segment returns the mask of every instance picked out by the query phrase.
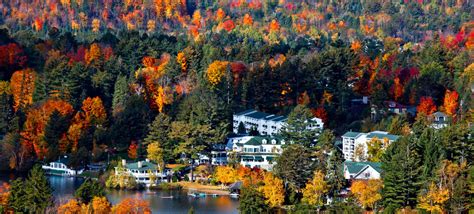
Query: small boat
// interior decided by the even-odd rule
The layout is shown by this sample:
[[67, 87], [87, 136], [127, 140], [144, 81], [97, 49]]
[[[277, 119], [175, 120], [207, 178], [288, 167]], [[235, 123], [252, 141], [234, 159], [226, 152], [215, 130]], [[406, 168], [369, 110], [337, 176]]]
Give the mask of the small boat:
[[217, 197], [219, 195], [215, 194], [212, 194], [212, 197]]
[[195, 193], [189, 193], [188, 196], [193, 197], [199, 197], [199, 195]]
[[238, 198], [239, 196], [239, 194], [237, 193], [232, 193], [228, 195], [232, 198]]
[[147, 192], [144, 194], [151, 195], [155, 195], [157, 193], [155, 192]]
[[206, 193], [199, 193], [199, 197], [206, 197]]
[[167, 199], [172, 199], [175, 197], [171, 196], [163, 196], [160, 198]]

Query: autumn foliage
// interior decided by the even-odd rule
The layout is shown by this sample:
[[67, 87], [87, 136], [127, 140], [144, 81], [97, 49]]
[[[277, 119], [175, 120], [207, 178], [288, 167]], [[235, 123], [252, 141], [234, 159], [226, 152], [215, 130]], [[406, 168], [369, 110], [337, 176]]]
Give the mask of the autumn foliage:
[[458, 106], [458, 102], [459, 94], [455, 91], [447, 90], [445, 94], [443, 107], [444, 107], [445, 112], [450, 116], [454, 116], [456, 113]]
[[11, 91], [13, 95], [14, 101], [13, 106], [16, 112], [19, 108], [23, 108], [33, 103], [33, 94], [35, 86], [36, 72], [31, 69], [26, 69], [14, 72], [11, 78], [10, 83]]
[[151, 214], [151, 210], [148, 202], [143, 200], [143, 199], [132, 198], [128, 198], [123, 200], [118, 204], [112, 207], [112, 213], [117, 214]]
[[223, 77], [224, 77], [227, 70], [227, 65], [230, 64], [226, 61], [217, 61], [219, 60], [215, 61], [209, 65], [206, 73], [207, 79], [209, 82], [213, 87], [220, 83]]
[[214, 175], [217, 181], [223, 184], [227, 184], [225, 185], [232, 183], [236, 181], [238, 177], [237, 176], [237, 170], [236, 170], [230, 166], [218, 166], [217, 165], [216, 170]]
[[417, 109], [418, 113], [422, 113], [426, 115], [430, 115], [436, 111], [436, 106], [432, 98], [430, 97], [421, 97], [419, 105], [418, 104]]
[[137, 152], [138, 146], [136, 142], [132, 142], [129, 147], [127, 151], [128, 155], [128, 157], [132, 159], [136, 159], [138, 154]]
[[382, 181], [380, 180], [376, 180], [372, 179], [370, 180], [357, 180], [352, 183], [351, 187], [351, 191], [352, 193], [363, 207], [366, 208], [374, 208], [375, 203], [381, 199], [382, 199], [382, 197], [380, 193], [380, 191], [382, 187]]
[[259, 188], [259, 192], [260, 190], [264, 195], [266, 199], [267, 204], [271, 207], [276, 207], [280, 206], [284, 203], [285, 197], [285, 190], [283, 180], [282, 180], [274, 175], [270, 172], [266, 172], [265, 174], [264, 172], [264, 177], [263, 181], [264, 185]]
[[81, 205], [77, 200], [73, 199], [71, 199], [66, 203], [62, 205], [58, 208], [58, 213], [61, 214], [77, 214], [81, 213]]
[[33, 148], [37, 158], [43, 159], [47, 152], [48, 142], [45, 142], [43, 138], [46, 125], [52, 113], [55, 111], [59, 112], [60, 115], [70, 115], [73, 111], [73, 107], [68, 103], [64, 101], [60, 100], [52, 100], [50, 99], [45, 102], [39, 106], [30, 110], [27, 115], [25, 123], [25, 129], [21, 132], [22, 140], [22, 144], [26, 144], [28, 148]]

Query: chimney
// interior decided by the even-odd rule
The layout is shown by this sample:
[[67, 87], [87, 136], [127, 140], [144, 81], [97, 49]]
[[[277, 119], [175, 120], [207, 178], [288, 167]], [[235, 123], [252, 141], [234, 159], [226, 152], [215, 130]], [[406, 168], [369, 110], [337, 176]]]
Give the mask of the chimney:
[[124, 159], [122, 159], [122, 166], [126, 167], [124, 166], [126, 166], [126, 160]]
[[147, 162], [151, 162], [150, 161], [148, 158], [144, 160]]
[[142, 168], [142, 161], [138, 161], [138, 168]]

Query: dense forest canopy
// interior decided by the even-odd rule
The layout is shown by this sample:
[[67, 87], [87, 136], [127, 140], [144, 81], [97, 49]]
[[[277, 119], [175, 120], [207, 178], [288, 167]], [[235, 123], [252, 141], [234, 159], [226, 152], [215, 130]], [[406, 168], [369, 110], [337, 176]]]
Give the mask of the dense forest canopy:
[[[369, 116], [370, 108], [354, 106], [351, 100], [368, 96], [371, 103], [379, 107], [388, 99], [409, 106], [421, 106], [419, 111], [429, 114], [438, 108], [452, 116], [473, 118], [470, 110], [473, 69], [474, 27], [472, 20], [471, 2], [467, 1], [280, 1], [132, 1], [1, 1], [0, 23], [4, 27], [0, 30], [1, 108], [0, 132], [5, 136], [3, 151], [11, 151], [10, 155], [4, 155], [11, 168], [21, 168], [34, 159], [54, 158], [60, 153], [96, 151], [103, 151], [105, 147], [126, 148], [143, 140], [148, 133], [149, 125], [157, 114], [166, 114], [171, 119], [199, 129], [210, 129], [213, 141], [222, 141], [228, 132], [232, 112], [252, 108], [271, 113], [287, 114], [296, 104], [305, 104], [332, 129], [340, 134], [349, 129], [371, 129], [374, 123], [363, 119]], [[346, 113], [351, 111], [362, 112], [357, 114]], [[177, 136], [169, 141], [181, 139]]]
[[[472, 209], [474, 144], [472, 139], [474, 114], [474, 39], [473, 2], [468, 0], [362, 0], [317, 1], [313, 0], [124, 0], [0, 0], [0, 170], [27, 171], [36, 163], [55, 160], [61, 155], [69, 155], [71, 168], [80, 168], [89, 163], [121, 158], [137, 160], [149, 157], [160, 166], [197, 159], [202, 154], [209, 154], [215, 144], [222, 143], [232, 134], [232, 113], [252, 109], [274, 114], [289, 115], [288, 126], [280, 135], [295, 144], [285, 147], [272, 172], [237, 166], [229, 155], [229, 166], [215, 167], [215, 179], [225, 185], [241, 179], [245, 186], [240, 205], [241, 209], [264, 211], [267, 206], [295, 205], [299, 211], [319, 209], [325, 204], [336, 213], [354, 209], [376, 210], [381, 207], [389, 214], [401, 209], [417, 208], [431, 212], [464, 211]], [[356, 207], [349, 199], [341, 205], [327, 199], [339, 197], [342, 189], [349, 187], [342, 174], [344, 158], [334, 142], [348, 130], [365, 132], [383, 130], [400, 137], [398, 141], [387, 146], [376, 140], [368, 144], [368, 161], [381, 162], [382, 180], [352, 182], [352, 197], [358, 200]], [[52, 195], [41, 168], [35, 167], [26, 181], [28, 194], [40, 185]], [[19, 203], [28, 211], [30, 203], [20, 199], [23, 183], [22, 179], [12, 182], [10, 204]], [[432, 130], [432, 114], [439, 110], [449, 117], [445, 129]], [[322, 118], [325, 130], [307, 131], [306, 118]], [[398, 115], [388, 110], [392, 105], [405, 107], [408, 113]], [[96, 198], [87, 196], [87, 201], [108, 203], [101, 191]], [[66, 206], [78, 206], [77, 201], [71, 201]], [[87, 183], [85, 189], [101, 184]], [[52, 205], [47, 201], [38, 210]], [[258, 131], [251, 129], [250, 135], [259, 135]]]

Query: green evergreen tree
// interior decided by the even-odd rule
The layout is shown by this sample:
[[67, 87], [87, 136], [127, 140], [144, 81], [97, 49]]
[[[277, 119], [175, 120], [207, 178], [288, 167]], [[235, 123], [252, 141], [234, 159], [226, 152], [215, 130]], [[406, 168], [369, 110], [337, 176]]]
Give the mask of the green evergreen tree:
[[383, 205], [389, 210], [402, 207], [415, 207], [417, 202], [418, 191], [420, 187], [420, 178], [421, 168], [420, 170], [421, 161], [415, 144], [413, 138], [410, 136], [400, 138], [396, 143], [392, 143], [388, 148], [382, 158], [382, 164], [384, 188], [382, 189]]
[[282, 155], [277, 159], [277, 163], [273, 169], [276, 175], [283, 179], [288, 186], [293, 190], [297, 191], [301, 190], [312, 177], [313, 177], [315, 168], [315, 162], [312, 160], [313, 158], [311, 150], [301, 145], [297, 144], [293, 144], [284, 149]]
[[69, 125], [69, 121], [67, 117], [66, 116], [62, 116], [58, 111], [54, 111], [51, 115], [47, 124], [45, 128], [44, 140], [47, 144], [48, 145], [48, 149], [47, 160], [51, 161], [57, 159], [57, 158], [59, 154], [59, 142], [62, 138], [63, 134], [67, 132]]
[[15, 212], [22, 213], [27, 213], [29, 209], [28, 210], [29, 205], [27, 202], [26, 198], [26, 194], [24, 186], [24, 181], [20, 178], [16, 178], [18, 179], [13, 180], [10, 185], [10, 194], [8, 200], [8, 207], [12, 208]]
[[144, 141], [145, 144], [149, 144], [155, 142], [159, 142], [164, 151], [163, 153], [164, 161], [167, 162], [171, 161], [174, 157], [173, 152], [176, 146], [175, 146], [174, 142], [170, 139], [168, 135], [170, 131], [171, 125], [171, 118], [162, 112], [161, 114], [157, 115], [152, 123], [147, 126], [149, 131]]
[[240, 213], [245, 214], [270, 213], [270, 209], [267, 205], [265, 201], [265, 198], [261, 192], [260, 192], [256, 189], [252, 187], [246, 187], [241, 190], [241, 193], [239, 201], [239, 208]]
[[299, 105], [295, 107], [288, 117], [287, 124], [281, 130], [281, 136], [288, 142], [296, 144], [304, 145], [305, 147], [309, 147], [314, 146], [317, 136], [319, 132], [319, 129], [309, 128], [316, 126], [316, 122], [312, 120], [314, 118], [309, 108], [303, 105]]
[[246, 134], [246, 131], [245, 126], [241, 121], [238, 126], [238, 134]]
[[45, 213], [47, 208], [53, 205], [53, 199], [52, 190], [50, 186], [49, 182], [45, 174], [40, 165], [35, 165], [30, 171], [27, 179], [23, 182], [19, 181], [15, 181], [15, 186], [20, 185], [22, 186], [18, 188], [16, 187], [12, 191], [15, 196], [11, 204], [14, 209], [19, 212], [36, 213]]
[[90, 179], [86, 179], [76, 191], [75, 190], [74, 196], [79, 199], [84, 203], [87, 204], [95, 197], [101, 197], [105, 196], [105, 191], [103, 186], [98, 182]]
[[13, 112], [11, 95], [9, 95], [5, 93], [1, 94], [0, 95], [0, 135], [5, 135], [9, 130], [9, 123], [13, 116]]
[[129, 95], [128, 83], [127, 80], [126, 76], [125, 76], [119, 75], [121, 76], [118, 76], [114, 86], [114, 92], [112, 102], [112, 108], [115, 113], [117, 111], [124, 107], [124, 105]]

